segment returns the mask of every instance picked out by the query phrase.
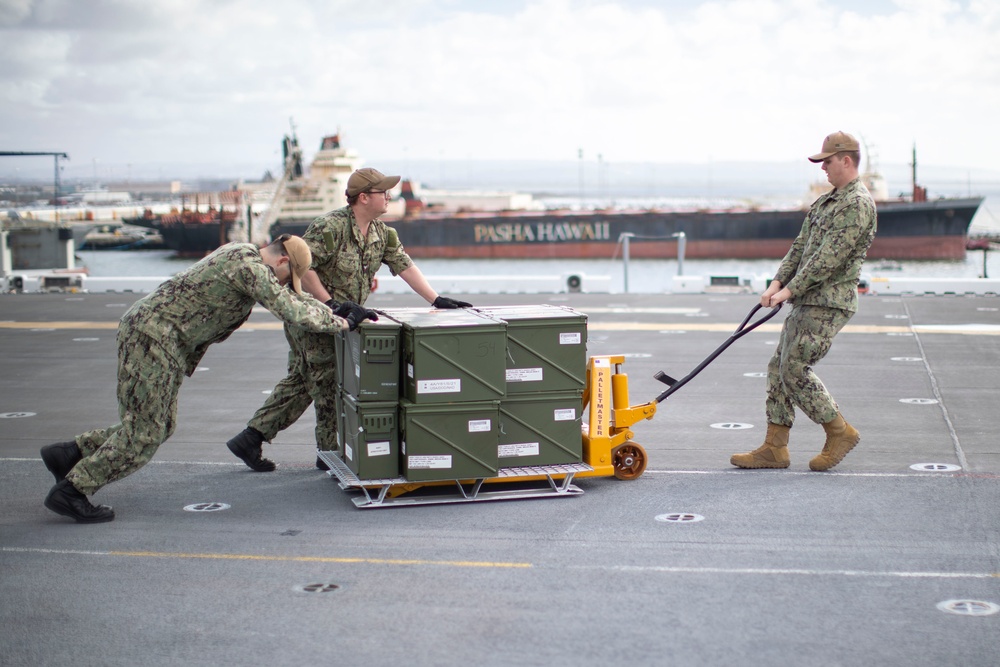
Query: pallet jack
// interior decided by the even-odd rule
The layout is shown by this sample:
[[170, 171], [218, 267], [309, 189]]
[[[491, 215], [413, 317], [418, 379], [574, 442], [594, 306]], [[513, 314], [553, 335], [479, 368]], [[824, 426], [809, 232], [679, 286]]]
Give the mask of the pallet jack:
[[[588, 361], [583, 399], [584, 412], [589, 409], [589, 420], [581, 426], [583, 453], [581, 462], [553, 465], [499, 469], [496, 477], [468, 480], [446, 480], [430, 482], [411, 482], [403, 478], [359, 480], [334, 451], [321, 451], [317, 454], [329, 467], [328, 475], [338, 478], [340, 488], [360, 490], [362, 494], [351, 498], [358, 508], [368, 508], [567, 496], [583, 494], [583, 490], [572, 483], [574, 479], [592, 477], [614, 477], [621, 480], [637, 480], [646, 469], [648, 457], [644, 448], [634, 440], [633, 426], [656, 415], [658, 404], [683, 387], [736, 341], [774, 317], [781, 308], [780, 304], [764, 316], [751, 323], [751, 319], [763, 307], [757, 304], [731, 335], [690, 373], [678, 380], [660, 371], [653, 377], [669, 387], [650, 402], [630, 406], [627, 374], [622, 371], [625, 355], [592, 356]], [[484, 485], [546, 481], [546, 487], [483, 490]], [[423, 489], [439, 490], [453, 488], [453, 493], [413, 493]]]

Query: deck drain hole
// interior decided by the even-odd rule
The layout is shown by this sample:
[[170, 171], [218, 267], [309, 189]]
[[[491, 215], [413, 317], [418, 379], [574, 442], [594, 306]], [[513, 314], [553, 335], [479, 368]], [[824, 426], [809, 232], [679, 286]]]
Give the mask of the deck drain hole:
[[6, 413], [0, 413], [0, 419], [11, 419], [18, 418], [31, 417], [36, 415], [36, 413], [30, 412], [8, 412]]
[[889, 359], [892, 361], [915, 362], [923, 361], [923, 357], [893, 357]]
[[995, 614], [1000, 612], [1000, 605], [986, 601], [970, 600], [947, 600], [937, 604], [937, 608], [942, 611], [953, 614], [973, 616], [986, 616]]
[[339, 589], [339, 585], [327, 583], [310, 583], [312, 584], [298, 585], [293, 588], [298, 592], [315, 593], [326, 593], [335, 591]]
[[100, 340], [100, 338], [94, 337], [83, 337], [79, 338], [73, 338], [72, 340], [75, 342], [95, 342]]
[[899, 399], [900, 402], [905, 404], [924, 405], [930, 405], [939, 403], [936, 399], [927, 398], [906, 398], [902, 399]]
[[230, 509], [230, 505], [225, 503], [215, 502], [210, 502], [208, 503], [199, 503], [185, 506], [183, 509], [190, 512], [209, 512], [220, 511]]
[[911, 469], [919, 471], [942, 472], [952, 472], [961, 470], [961, 466], [952, 464], [936, 463], [918, 463], [910, 466]]
[[716, 423], [709, 425], [713, 428], [725, 430], [743, 430], [753, 428], [753, 424], [728, 422], [724, 422], [722, 423]]
[[704, 520], [704, 516], [691, 513], [668, 513], [655, 516], [656, 521], [671, 523], [689, 523], [698, 522]]
[[767, 378], [767, 372], [749, 372], [743, 374], [744, 377], [759, 378]]
[[294, 529], [289, 529], [279, 534], [282, 536], [296, 536], [298, 535], [303, 531]]

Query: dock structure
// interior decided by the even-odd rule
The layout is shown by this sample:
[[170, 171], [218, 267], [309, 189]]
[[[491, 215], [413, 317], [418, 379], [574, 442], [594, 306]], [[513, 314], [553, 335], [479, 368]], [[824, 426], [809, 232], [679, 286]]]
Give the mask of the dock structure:
[[[39, 458], [38, 448], [117, 421], [115, 332], [119, 318], [140, 292], [37, 292], [0, 296], [0, 478], [5, 508], [0, 523], [0, 662], [25, 665], [312, 664], [510, 664], [846, 665], [992, 664], [1000, 626], [1000, 446], [995, 420], [1000, 372], [1000, 297], [980, 294], [942, 296], [869, 293], [816, 370], [862, 438], [859, 446], [829, 473], [809, 472], [808, 462], [822, 447], [823, 429], [799, 414], [790, 436], [791, 468], [760, 471], [734, 469], [728, 457], [759, 445], [764, 432], [764, 376], [785, 313], [741, 339], [684, 388], [661, 403], [655, 419], [633, 427], [650, 460], [638, 480], [574, 479], [583, 493], [557, 501], [542, 499], [361, 511], [330, 475], [317, 469], [312, 410], [264, 448], [278, 470], [255, 474], [230, 454], [224, 442], [239, 431], [287, 369], [287, 347], [280, 322], [261, 308], [226, 342], [213, 346], [181, 390], [177, 430], [146, 467], [96, 493], [93, 501], [114, 506], [117, 519], [109, 524], [78, 525], [42, 507], [53, 480]], [[479, 306], [553, 302], [587, 314], [588, 355], [623, 354], [634, 403], [663, 390], [654, 373], [685, 374], [722, 342], [757, 299], [753, 293], [641, 294], [562, 293], [538, 294], [453, 294]], [[420, 307], [420, 297], [384, 290], [366, 304], [374, 308]]]

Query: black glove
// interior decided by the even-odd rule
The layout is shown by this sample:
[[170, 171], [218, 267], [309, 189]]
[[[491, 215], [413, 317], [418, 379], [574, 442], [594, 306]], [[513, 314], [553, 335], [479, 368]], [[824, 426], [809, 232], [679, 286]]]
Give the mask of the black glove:
[[432, 304], [434, 308], [441, 309], [448, 309], [467, 308], [472, 307], [473, 304], [453, 299], [439, 295]]
[[325, 303], [333, 310], [335, 315], [346, 319], [348, 314], [355, 313], [355, 319], [359, 322], [364, 319], [369, 319], [373, 321], [378, 321], [378, 312], [367, 309], [351, 301], [339, 302], [331, 299]]
[[366, 319], [373, 321], [378, 321], [378, 314], [374, 311], [363, 307], [355, 303], [347, 301], [342, 303], [336, 314], [348, 321], [349, 325], [351, 331], [355, 330], [360, 323]]

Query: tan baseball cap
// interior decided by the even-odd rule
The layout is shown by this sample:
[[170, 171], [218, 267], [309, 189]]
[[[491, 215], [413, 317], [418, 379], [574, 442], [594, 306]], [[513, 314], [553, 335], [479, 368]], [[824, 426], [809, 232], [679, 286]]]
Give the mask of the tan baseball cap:
[[286, 253], [289, 258], [289, 263], [291, 270], [291, 281], [293, 290], [298, 294], [302, 294], [301, 283], [301, 278], [310, 270], [312, 258], [310, 248], [302, 238], [290, 234], [284, 241], [284, 248]]
[[818, 163], [839, 152], [854, 151], [861, 150], [858, 142], [852, 135], [839, 131], [827, 136], [823, 141], [821, 152], [808, 158], [812, 163]]
[[348, 180], [346, 192], [348, 197], [353, 197], [362, 193], [374, 190], [385, 191], [389, 190], [399, 183], [401, 176], [386, 176], [374, 168], [361, 168], [352, 173]]

